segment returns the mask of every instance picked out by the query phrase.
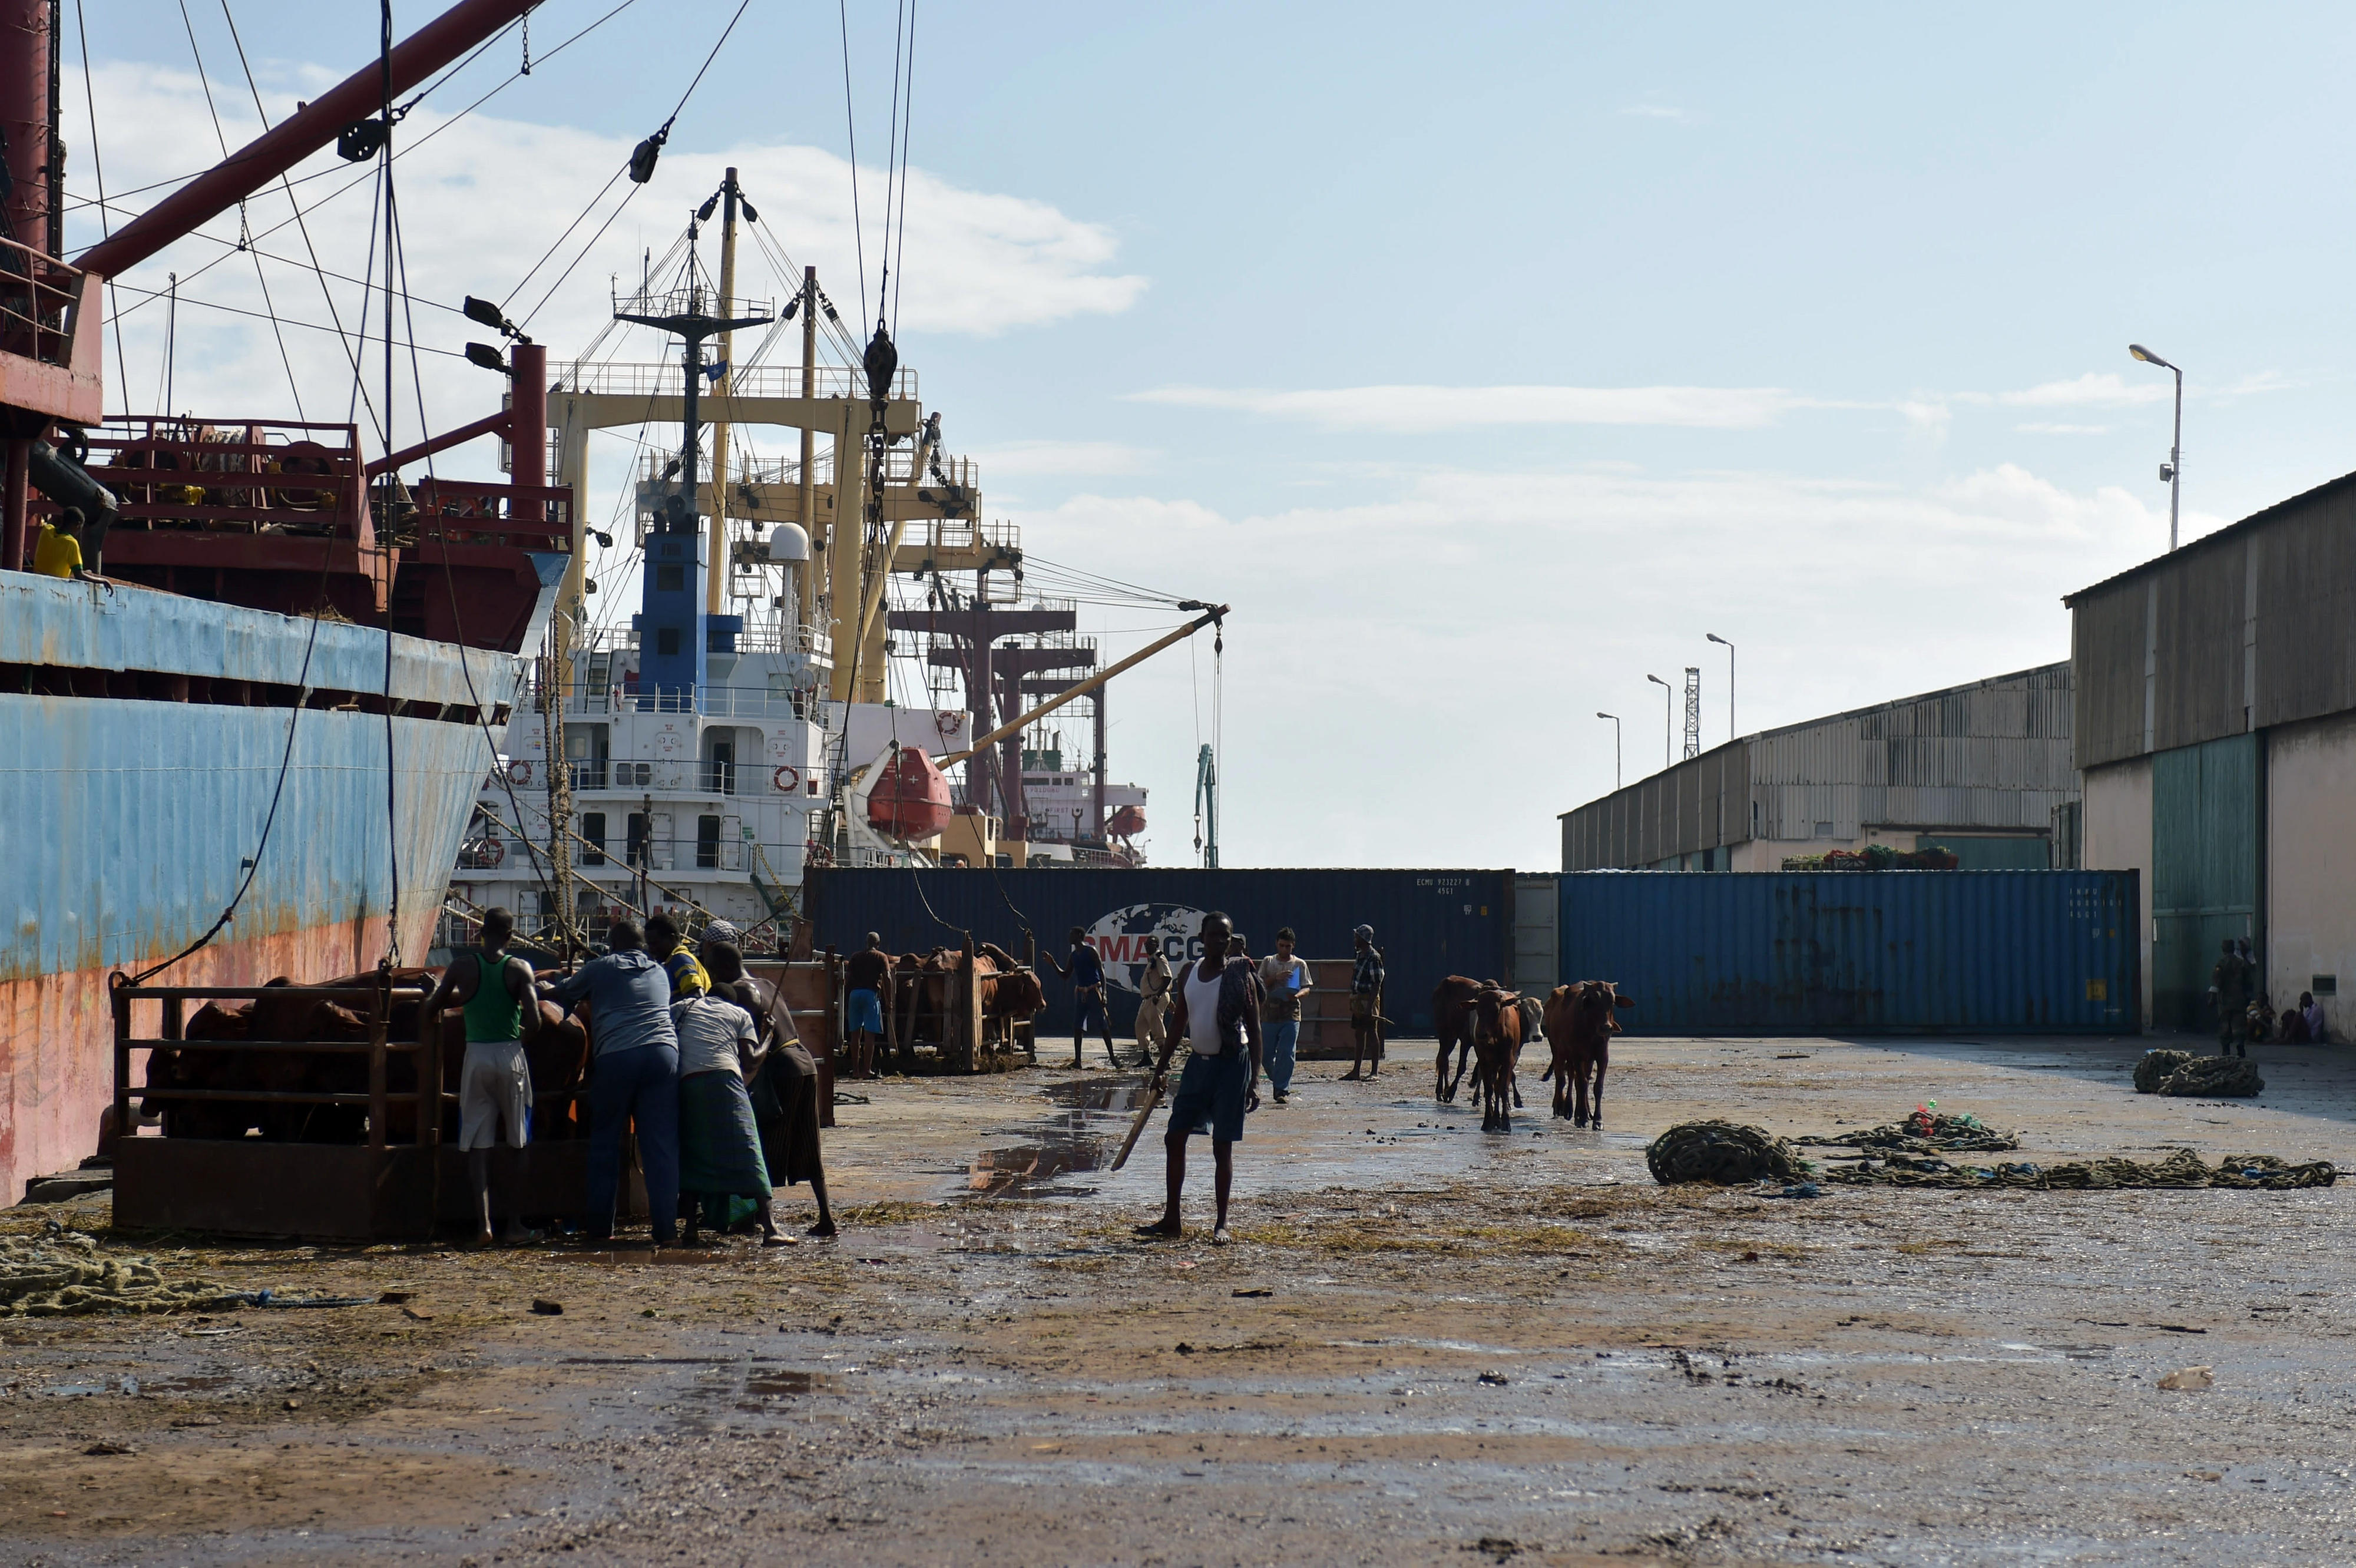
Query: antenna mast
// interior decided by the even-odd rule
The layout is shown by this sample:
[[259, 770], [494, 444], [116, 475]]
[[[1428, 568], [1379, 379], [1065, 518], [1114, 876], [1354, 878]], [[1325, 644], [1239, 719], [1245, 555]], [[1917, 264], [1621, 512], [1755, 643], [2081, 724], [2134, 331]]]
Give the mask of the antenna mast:
[[1683, 757], [1690, 759], [1700, 755], [1700, 670], [1697, 667], [1687, 667], [1685, 671], [1684, 690], [1684, 722]]

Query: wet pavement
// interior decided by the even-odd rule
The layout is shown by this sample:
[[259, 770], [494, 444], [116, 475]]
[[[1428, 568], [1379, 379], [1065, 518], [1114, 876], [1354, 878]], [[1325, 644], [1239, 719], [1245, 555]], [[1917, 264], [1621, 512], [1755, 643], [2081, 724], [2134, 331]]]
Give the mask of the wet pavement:
[[[1472, 1108], [1433, 1103], [1430, 1049], [1402, 1048], [1373, 1085], [1310, 1066], [1292, 1105], [1255, 1112], [1238, 1154], [1234, 1248], [1137, 1242], [1128, 1229], [1160, 1205], [1160, 1117], [1121, 1172], [1109, 1171], [1141, 1075], [1038, 1070], [988, 1079], [862, 1084], [827, 1147], [842, 1240], [688, 1252], [581, 1250], [162, 1249], [163, 1265], [237, 1285], [409, 1299], [337, 1311], [23, 1323], [0, 1327], [0, 1560], [50, 1563], [605, 1562], [1096, 1563], [2316, 1563], [2356, 1556], [2349, 1434], [2356, 1307], [2340, 1188], [2302, 1191], [1960, 1192], [1832, 1189], [1811, 1201], [1652, 1185], [1641, 1149], [1671, 1122], [1722, 1114], [1790, 1135], [1891, 1121], [1924, 1100], [2023, 1133], [2022, 1159], [2193, 1150], [2356, 1162], [2356, 1061], [2331, 1048], [2264, 1047], [2257, 1101], [2156, 1101], [2127, 1088], [2137, 1041], [1618, 1042], [1600, 1133], [1553, 1120], [1530, 1053], [1513, 1133], [1483, 1134]], [[1206, 1151], [1189, 1185], [1189, 1226], [1208, 1222]], [[2163, 1377], [2208, 1366], [2208, 1390], [2168, 1391]], [[89, 1199], [5, 1219], [104, 1214]]]

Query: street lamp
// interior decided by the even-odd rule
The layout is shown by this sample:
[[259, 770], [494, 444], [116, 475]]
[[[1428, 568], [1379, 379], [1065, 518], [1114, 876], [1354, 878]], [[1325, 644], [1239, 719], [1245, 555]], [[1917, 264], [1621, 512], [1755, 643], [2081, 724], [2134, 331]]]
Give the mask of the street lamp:
[[1674, 725], [1673, 706], [1675, 691], [1670, 684], [1658, 676], [1648, 673], [1645, 679], [1664, 688], [1665, 700], [1664, 770], [1671, 766], [1671, 740]]
[[2183, 374], [2180, 369], [2138, 344], [2129, 344], [2129, 353], [2137, 360], [2170, 370], [2175, 375], [2175, 404], [2174, 425], [2169, 461], [2160, 467], [2160, 478], [2170, 486], [2170, 553], [2179, 547], [2179, 506], [2180, 489], [2180, 450]]
[[1713, 633], [1706, 633], [1706, 640], [1726, 647], [1729, 652], [1730, 665], [1729, 692], [1730, 743], [1736, 737], [1735, 702], [1735, 646], [1731, 641]]
[[1618, 715], [1598, 710], [1595, 716], [1601, 719], [1607, 719], [1613, 723], [1615, 727], [1615, 794], [1622, 785], [1621, 738], [1621, 721]]

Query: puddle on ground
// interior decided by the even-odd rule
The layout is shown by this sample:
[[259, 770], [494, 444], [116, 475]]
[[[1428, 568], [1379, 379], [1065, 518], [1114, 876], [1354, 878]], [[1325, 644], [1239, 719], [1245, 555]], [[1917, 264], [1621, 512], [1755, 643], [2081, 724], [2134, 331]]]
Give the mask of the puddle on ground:
[[1119, 1113], [1133, 1113], [1142, 1101], [1145, 1092], [1144, 1083], [1132, 1081], [1093, 1082], [1075, 1081], [1053, 1085], [1043, 1090], [1043, 1097], [1055, 1104], [1083, 1112]]
[[756, 1370], [747, 1377], [744, 1391], [747, 1396], [774, 1397], [839, 1391], [841, 1380], [836, 1375], [805, 1370], [778, 1369]]
[[1042, 1126], [1019, 1129], [1032, 1140], [1013, 1146], [980, 1150], [972, 1158], [964, 1189], [969, 1196], [983, 1197], [1075, 1197], [1093, 1195], [1095, 1187], [1064, 1185], [1064, 1177], [1102, 1170], [1108, 1165], [1147, 1091], [1141, 1081], [1068, 1082], [1043, 1090], [1043, 1098], [1063, 1109]]

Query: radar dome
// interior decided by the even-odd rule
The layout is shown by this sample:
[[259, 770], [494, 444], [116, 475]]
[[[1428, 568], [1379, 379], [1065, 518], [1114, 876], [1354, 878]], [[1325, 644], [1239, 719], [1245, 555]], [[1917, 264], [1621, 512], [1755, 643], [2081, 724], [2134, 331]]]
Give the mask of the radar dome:
[[809, 561], [811, 549], [809, 536], [800, 525], [785, 521], [774, 527], [768, 536], [766, 548], [768, 559], [773, 562], [798, 564]]

